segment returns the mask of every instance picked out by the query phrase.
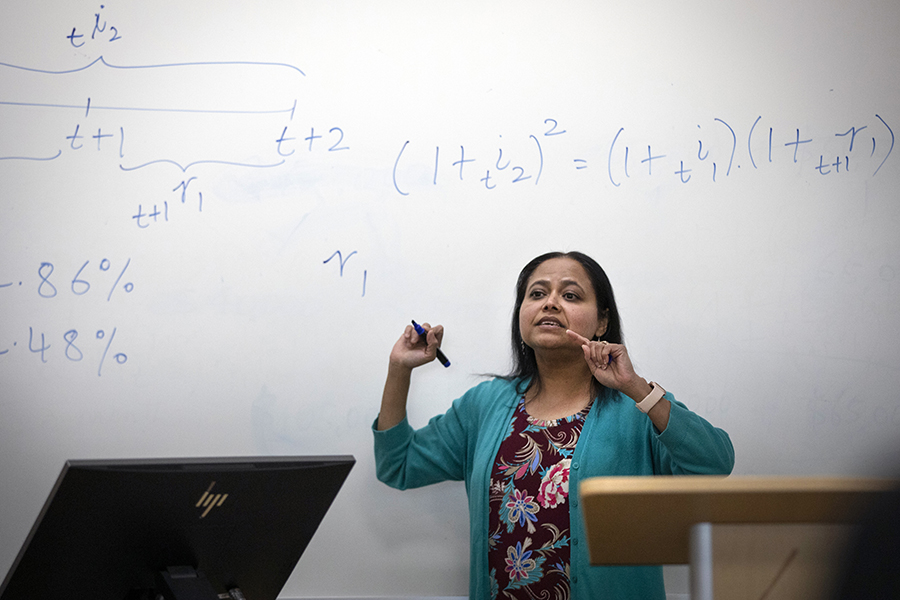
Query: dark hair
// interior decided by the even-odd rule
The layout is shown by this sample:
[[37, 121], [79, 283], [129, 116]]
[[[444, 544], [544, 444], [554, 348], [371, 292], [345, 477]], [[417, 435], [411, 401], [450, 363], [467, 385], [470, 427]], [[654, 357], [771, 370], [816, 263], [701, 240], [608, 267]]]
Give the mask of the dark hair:
[[[597, 339], [621, 345], [623, 339], [620, 318], [609, 279], [600, 265], [590, 257], [580, 252], [550, 252], [534, 258], [520, 272], [516, 286], [516, 300], [512, 317], [511, 342], [513, 365], [512, 370], [504, 379], [521, 378], [529, 384], [518, 392], [524, 393], [533, 387], [539, 387], [541, 383], [534, 351], [523, 343], [519, 323], [520, 310], [525, 297], [528, 281], [536, 269], [545, 261], [556, 258], [569, 258], [582, 265], [590, 279], [597, 302], [598, 319], [607, 319], [607, 330]], [[592, 393], [594, 397], [605, 397], [610, 391], [592, 377]]]

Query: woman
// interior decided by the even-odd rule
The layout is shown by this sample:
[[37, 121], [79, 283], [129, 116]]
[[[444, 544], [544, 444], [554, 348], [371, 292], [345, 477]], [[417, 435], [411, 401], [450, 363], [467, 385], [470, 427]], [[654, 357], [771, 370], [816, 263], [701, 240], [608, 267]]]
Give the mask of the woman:
[[622, 341], [619, 317], [609, 281], [601, 267], [587, 255], [574, 252], [544, 254], [527, 264], [518, 278], [516, 304], [512, 320], [513, 374], [481, 383], [453, 402], [449, 410], [414, 432], [406, 420], [406, 403], [412, 369], [434, 359], [443, 335], [442, 326], [425, 326], [428, 335], [420, 336], [409, 326], [392, 349], [379, 417], [375, 425], [375, 452], [378, 479], [401, 490], [446, 480], [464, 480], [470, 502], [470, 598], [519, 598], [665, 598], [661, 567], [590, 567], [583, 519], [577, 496], [578, 482], [585, 477], [666, 474], [729, 474], [735, 457], [728, 434], [695, 415], [661, 388], [636, 374]]

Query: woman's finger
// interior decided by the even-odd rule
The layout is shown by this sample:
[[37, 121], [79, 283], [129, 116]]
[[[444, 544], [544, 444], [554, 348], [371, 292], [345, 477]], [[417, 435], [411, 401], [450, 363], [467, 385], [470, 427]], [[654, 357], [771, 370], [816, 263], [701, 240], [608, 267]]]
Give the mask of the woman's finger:
[[582, 345], [589, 344], [591, 341], [574, 331], [567, 329], [566, 333], [572, 340], [576, 341]]
[[605, 369], [610, 362], [612, 358], [611, 354], [614, 347], [607, 342], [604, 341], [597, 344], [599, 351], [601, 366]]

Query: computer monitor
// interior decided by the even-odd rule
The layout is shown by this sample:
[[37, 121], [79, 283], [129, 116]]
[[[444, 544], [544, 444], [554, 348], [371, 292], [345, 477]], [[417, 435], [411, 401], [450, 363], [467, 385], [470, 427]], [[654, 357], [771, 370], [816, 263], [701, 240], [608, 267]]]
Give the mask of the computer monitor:
[[0, 589], [0, 600], [66, 600], [86, 598], [97, 600], [240, 598], [251, 600], [274, 600], [289, 577], [355, 462], [351, 456], [126, 460], [68, 460]]

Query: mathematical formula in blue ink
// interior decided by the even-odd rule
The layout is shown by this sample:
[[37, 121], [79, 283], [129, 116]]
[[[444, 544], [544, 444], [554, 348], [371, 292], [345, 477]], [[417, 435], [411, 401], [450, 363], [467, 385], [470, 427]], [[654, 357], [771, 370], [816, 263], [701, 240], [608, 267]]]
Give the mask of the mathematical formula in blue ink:
[[[698, 124], [696, 138], [674, 142], [656, 143], [645, 135], [632, 138], [628, 128], [621, 126], [616, 129], [607, 144], [607, 155], [573, 155], [563, 144], [555, 143], [552, 147], [556, 154], [570, 154], [571, 171], [568, 176], [597, 169], [604, 173], [608, 183], [617, 189], [630, 180], [654, 178], [678, 184], [687, 184], [698, 179], [714, 183], [726, 180], [743, 166], [739, 159], [744, 160], [752, 171], [761, 171], [764, 163], [787, 162], [798, 163], [800, 153], [816, 157], [806, 168], [809, 173], [822, 176], [855, 175], [868, 178], [877, 176], [893, 153], [895, 138], [894, 130], [880, 114], [874, 114], [870, 123], [857, 123], [839, 127], [826, 127], [826, 134], [809, 135], [799, 129], [781, 130], [766, 126], [761, 115], [742, 130], [717, 116], [711, 120], [709, 137], [728, 141], [715, 144], [706, 138], [706, 131]], [[572, 137], [576, 132], [563, 127], [554, 119], [547, 119], [539, 130], [526, 136], [533, 142], [531, 155], [510, 156], [501, 144], [492, 156], [475, 155], [462, 143], [458, 150], [433, 146], [433, 171], [425, 176], [418, 167], [414, 174], [407, 165], [427, 164], [432, 147], [410, 140], [403, 141], [393, 161], [392, 184], [396, 193], [407, 197], [410, 187], [445, 186], [468, 183], [486, 190], [496, 189], [500, 184], [540, 184], [546, 157], [547, 138], [559, 136]], [[833, 150], [834, 140], [842, 142], [838, 152]], [[823, 148], [816, 156], [817, 147]]]
[[[517, 184], [527, 182], [534, 185], [539, 184], [544, 165], [543, 149], [539, 137], [532, 134], [527, 137], [533, 142], [531, 154], [511, 158], [509, 154], [504, 155], [504, 149], [501, 145], [497, 151], [496, 160], [481, 161], [470, 153], [467, 157], [465, 145], [460, 145], [458, 150], [444, 148], [444, 159], [440, 146], [435, 146], [434, 155], [434, 168], [430, 183], [437, 186], [445, 171], [449, 173], [450, 177], [459, 181], [476, 180], [482, 184], [485, 189], [492, 190], [500, 184]], [[392, 178], [394, 189], [402, 195], [408, 195], [399, 181], [398, 171], [401, 170], [401, 164], [410, 142], [406, 140], [401, 147], [393, 166]], [[560, 135], [566, 132], [558, 129], [558, 123], [552, 119], [547, 119], [544, 123], [550, 127], [543, 133], [543, 137]]]
[[[204, 197], [204, 164], [236, 169], [273, 169], [316, 152], [331, 153], [347, 152], [352, 148], [344, 128], [333, 123], [298, 122], [298, 85], [307, 75], [295, 65], [277, 62], [219, 61], [142, 64], [122, 64], [105, 58], [102, 52], [113, 44], [128, 44], [128, 37], [107, 14], [106, 5], [99, 5], [59, 39], [67, 50], [92, 51], [100, 55], [79, 67], [58, 70], [0, 62], [0, 70], [19, 73], [46, 84], [90, 74], [112, 84], [95, 94], [76, 92], [61, 84], [66, 100], [35, 101], [15, 98], [16, 86], [2, 92], [0, 108], [23, 107], [72, 113], [70, 124], [50, 137], [43, 152], [16, 152], [16, 139], [0, 139], [0, 161], [28, 160], [48, 163], [64, 159], [68, 153], [96, 153], [123, 172], [155, 170], [170, 183], [166, 196], [135, 204], [121, 218], [142, 232], [175, 219], [177, 206], [191, 207], [201, 214], [209, 196]], [[386, 187], [403, 196], [426, 187], [475, 187], [486, 191], [541, 184], [548, 157], [553, 156], [556, 182], [600, 174], [597, 180], [616, 188], [647, 179], [675, 185], [726, 181], [739, 171], [763, 173], [766, 163], [798, 163], [802, 155], [805, 170], [822, 177], [876, 177], [892, 155], [895, 134], [887, 119], [876, 113], [866, 122], [820, 124], [814, 134], [803, 128], [769, 124], [771, 117], [757, 116], [743, 123], [713, 115], [684, 138], [673, 141], [670, 135], [648, 133], [637, 124], [621, 123], [615, 115], [605, 117], [609, 125], [602, 131], [582, 129], [549, 117], [519, 133], [499, 135], [495, 148], [485, 151], [484, 139], [462, 140], [452, 145], [435, 144], [409, 136], [392, 147], [383, 148]], [[279, 93], [254, 95], [242, 105], [230, 86], [194, 100], [204, 86], [187, 91], [196, 81], [235, 83], [260, 74], [279, 84]], [[152, 80], [156, 87], [152, 102], [122, 101], [108, 100], [106, 96], [134, 86], [137, 93]], [[162, 152], [141, 152], [143, 147], [161, 140], [170, 148]], [[208, 139], [229, 140], [217, 151], [202, 143]], [[844, 142], [837, 152], [831, 142], [837, 137]], [[242, 96], [252, 92], [254, 86], [243, 86]], [[264, 151], [245, 151], [245, 146], [254, 145]], [[199, 142], [199, 150], [191, 152], [192, 142]], [[560, 173], [560, 163], [569, 165]]]
[[[858, 170], [863, 176], [875, 177], [892, 154], [895, 138], [893, 130], [880, 115], [874, 114], [874, 123], [880, 125], [876, 135], [883, 139], [880, 144], [875, 134], [871, 136], [871, 151], [867, 153], [853, 149], [856, 138], [869, 125], [851, 126], [847, 129], [834, 129], [824, 136], [813, 137], [801, 134], [801, 129], [777, 133], [773, 127], [759, 127], [763, 117], [758, 116], [746, 131], [746, 156], [754, 170], [759, 169], [761, 162], [790, 161], [798, 164], [798, 152], [808, 144], [828, 145], [833, 138], [847, 138], [842, 154], [819, 154], [818, 163], [811, 168], [820, 175], [848, 173]], [[729, 177], [735, 167], [740, 168], [735, 162], [739, 138], [734, 128], [722, 119], [714, 118], [713, 123], [727, 131], [731, 141], [718, 155], [719, 159], [710, 156], [711, 147], [704, 147], [703, 136], [698, 136], [696, 153], [679, 154], [669, 158], [668, 152], [654, 151], [652, 144], [647, 144], [645, 153], [642, 145], [630, 153], [631, 147], [622, 139], [625, 127], [619, 127], [610, 145], [607, 167], [609, 181], [617, 188], [635, 172], [653, 176], [654, 161], [661, 161], [657, 165], [657, 173], [675, 175], [680, 183], [689, 183], [695, 170], [706, 175], [715, 183], [718, 178]], [[674, 160], [678, 160], [678, 168], [673, 170]], [[855, 158], [851, 169], [851, 154]]]

